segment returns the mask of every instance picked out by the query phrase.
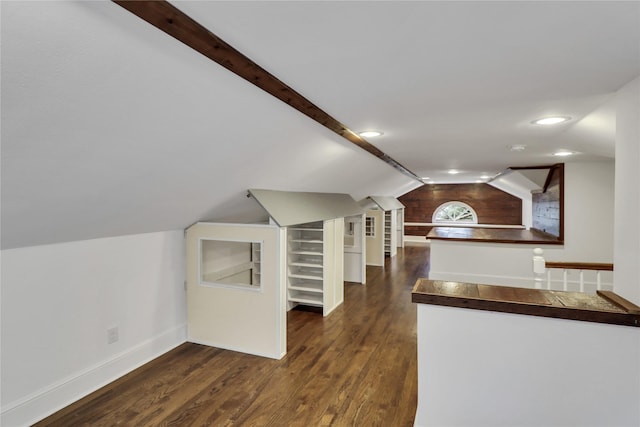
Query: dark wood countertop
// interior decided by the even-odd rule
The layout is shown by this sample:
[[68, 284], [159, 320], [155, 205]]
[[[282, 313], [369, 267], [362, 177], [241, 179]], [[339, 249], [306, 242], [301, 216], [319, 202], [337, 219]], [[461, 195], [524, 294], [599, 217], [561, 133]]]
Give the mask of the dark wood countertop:
[[550, 244], [561, 245], [564, 243], [556, 237], [536, 230], [532, 230], [505, 228], [482, 228], [460, 227], [434, 227], [426, 236], [427, 239], [476, 242], [499, 243], [532, 244]]
[[598, 291], [597, 295], [581, 293], [477, 284], [419, 279], [414, 286], [412, 293], [412, 302], [417, 303], [510, 313], [620, 325], [640, 327], [640, 307], [609, 291]]

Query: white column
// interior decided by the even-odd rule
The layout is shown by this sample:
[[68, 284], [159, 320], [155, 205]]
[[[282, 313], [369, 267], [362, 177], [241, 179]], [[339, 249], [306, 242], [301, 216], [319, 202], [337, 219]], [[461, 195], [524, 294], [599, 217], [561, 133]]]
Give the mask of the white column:
[[614, 276], [614, 288], [617, 293], [635, 303], [640, 305], [640, 224], [638, 217], [640, 206], [640, 76], [618, 91], [616, 101], [616, 113], [615, 170], [614, 263], [615, 267]]

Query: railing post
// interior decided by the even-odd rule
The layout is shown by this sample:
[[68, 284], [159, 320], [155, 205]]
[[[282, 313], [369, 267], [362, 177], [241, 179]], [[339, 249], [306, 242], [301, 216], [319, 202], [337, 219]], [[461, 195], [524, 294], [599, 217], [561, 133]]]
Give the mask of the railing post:
[[544, 274], [546, 269], [545, 266], [545, 261], [543, 257], [543, 250], [540, 248], [535, 248], [533, 251], [533, 262], [534, 284], [534, 289], [542, 289], [542, 283]]

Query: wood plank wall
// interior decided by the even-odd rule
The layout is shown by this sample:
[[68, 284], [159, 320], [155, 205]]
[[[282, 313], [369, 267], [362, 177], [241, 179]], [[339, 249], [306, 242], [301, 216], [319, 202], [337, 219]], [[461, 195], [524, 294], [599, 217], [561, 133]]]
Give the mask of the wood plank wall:
[[545, 232], [557, 237], [563, 241], [563, 196], [564, 164], [551, 169], [546, 188], [545, 193], [534, 193], [532, 196], [532, 228]]
[[[522, 200], [487, 184], [427, 184], [399, 197], [398, 200], [405, 205], [405, 222], [420, 222], [427, 223], [431, 222], [433, 213], [441, 204], [451, 201], [460, 201], [469, 205], [477, 212], [479, 224], [522, 225]], [[405, 235], [424, 236], [430, 231], [432, 227], [405, 226]]]

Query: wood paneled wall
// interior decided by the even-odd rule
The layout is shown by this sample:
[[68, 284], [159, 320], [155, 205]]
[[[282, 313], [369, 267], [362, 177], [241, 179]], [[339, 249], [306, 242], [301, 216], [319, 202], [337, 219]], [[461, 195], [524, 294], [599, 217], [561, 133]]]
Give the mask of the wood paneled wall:
[[[415, 222], [430, 223], [434, 212], [441, 204], [451, 201], [458, 201], [466, 203], [476, 211], [479, 224], [518, 225], [522, 224], [522, 200], [487, 184], [427, 184], [397, 198], [405, 205], [405, 222]], [[405, 235], [425, 236], [430, 231], [430, 227], [405, 226]]]
[[551, 168], [544, 193], [534, 193], [532, 196], [533, 209], [532, 216], [532, 228], [548, 233], [563, 240], [563, 203], [564, 173], [564, 165], [560, 164]]

